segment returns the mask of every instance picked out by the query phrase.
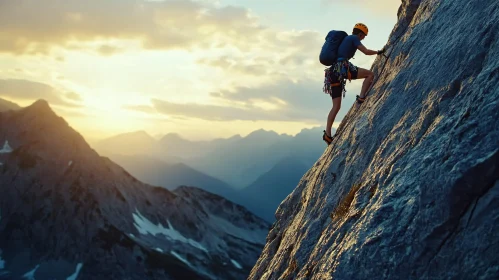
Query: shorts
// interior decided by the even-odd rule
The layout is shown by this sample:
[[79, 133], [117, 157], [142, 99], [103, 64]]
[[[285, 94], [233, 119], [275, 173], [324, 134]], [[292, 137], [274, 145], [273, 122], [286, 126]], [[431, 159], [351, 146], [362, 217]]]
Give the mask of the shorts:
[[[353, 80], [356, 80], [358, 76], [358, 67], [354, 65], [349, 61], [346, 62], [348, 62], [348, 66], [350, 73], [350, 77], [345, 77], [345, 78]], [[343, 63], [341, 62], [336, 62], [339, 63]]]
[[[348, 61], [339, 61], [334, 64], [330, 67], [326, 73], [325, 87], [326, 91], [325, 92], [329, 93], [333, 100], [334, 99], [340, 97], [344, 91], [345, 84], [345, 80], [353, 80], [357, 79], [358, 75], [358, 67], [354, 65]], [[340, 77], [343, 77], [342, 81], [340, 81]], [[336, 85], [339, 83], [341, 85]]]
[[344, 87], [344, 85], [342, 85], [338, 86], [332, 87], [330, 94], [331, 98], [334, 99], [340, 97], [341, 97]]

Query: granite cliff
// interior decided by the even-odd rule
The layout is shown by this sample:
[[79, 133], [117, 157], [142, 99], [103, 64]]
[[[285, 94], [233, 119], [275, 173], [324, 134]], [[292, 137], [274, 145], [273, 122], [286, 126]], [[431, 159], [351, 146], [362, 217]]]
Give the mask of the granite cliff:
[[354, 104], [342, 122], [332, 143], [312, 168], [304, 175], [296, 188], [281, 204], [276, 212], [276, 221], [267, 237], [267, 243], [248, 279], [499, 279], [499, 158], [499, 27], [499, 1], [429, 0], [423, 1], [403, 0], [398, 13], [398, 21], [386, 45], [388, 58], [378, 57], [372, 67], [376, 76], [367, 100], [361, 105]]

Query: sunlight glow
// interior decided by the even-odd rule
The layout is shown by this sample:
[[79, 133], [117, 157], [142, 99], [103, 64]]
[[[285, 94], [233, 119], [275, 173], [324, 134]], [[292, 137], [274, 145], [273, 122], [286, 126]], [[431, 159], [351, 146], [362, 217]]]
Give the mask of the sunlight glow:
[[[0, 36], [0, 90], [15, 79], [18, 87], [32, 89], [16, 93], [0, 92], [0, 97], [26, 107], [38, 99], [46, 99], [54, 110], [87, 138], [98, 138], [131, 131], [145, 130], [154, 135], [174, 132], [197, 139], [202, 138], [230, 137], [235, 134], [244, 135], [261, 128], [282, 133], [294, 134], [307, 127], [324, 126], [326, 117], [331, 105], [330, 99], [321, 92], [324, 67], [318, 63], [317, 56], [326, 33], [332, 28], [348, 30], [353, 23], [347, 13], [354, 10], [370, 27], [372, 34], [365, 41], [367, 47], [375, 49], [383, 46], [396, 20], [396, 11], [400, 4], [398, 0], [380, 0], [382, 4], [353, 2], [349, 3], [336, 3], [320, 0], [284, 5], [277, 1], [221, 0], [217, 1], [205, 0], [190, 3], [154, 1], [124, 2], [118, 1], [103, 5], [98, 1], [89, 2], [90, 7], [84, 8], [74, 0], [53, 11], [32, 0], [35, 8], [44, 9], [43, 17], [26, 10], [26, 18], [11, 17], [12, 25], [18, 29], [9, 29], [10, 25], [0, 26], [1, 34], [10, 34], [9, 44]], [[234, 114], [234, 120], [225, 114], [222, 122], [195, 118], [204, 115], [192, 113], [192, 106], [174, 116], [159, 113], [154, 106], [153, 99], [182, 107], [182, 104], [199, 104], [199, 110], [213, 110], [214, 106], [228, 107], [226, 114]], [[250, 116], [245, 122], [237, 119], [238, 109], [267, 113], [283, 110], [282, 120], [277, 120], [271, 115], [266, 119], [256, 121]], [[347, 97], [342, 106], [347, 109], [361, 82], [355, 81], [349, 87]], [[359, 54], [354, 62], [360, 67], [369, 68], [375, 58]], [[334, 12], [342, 16], [332, 22], [329, 15]], [[324, 113], [307, 117], [308, 111]], [[338, 123], [346, 109], [341, 109]], [[47, 28], [38, 28], [42, 24]]]

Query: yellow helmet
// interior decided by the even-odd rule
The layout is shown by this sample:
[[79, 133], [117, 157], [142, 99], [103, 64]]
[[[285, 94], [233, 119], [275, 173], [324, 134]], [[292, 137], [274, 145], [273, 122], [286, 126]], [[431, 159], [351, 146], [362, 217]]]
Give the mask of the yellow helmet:
[[361, 30], [367, 37], [368, 32], [368, 28], [365, 24], [361, 23], [357, 23], [356, 25], [355, 23], [354, 30], [355, 28]]

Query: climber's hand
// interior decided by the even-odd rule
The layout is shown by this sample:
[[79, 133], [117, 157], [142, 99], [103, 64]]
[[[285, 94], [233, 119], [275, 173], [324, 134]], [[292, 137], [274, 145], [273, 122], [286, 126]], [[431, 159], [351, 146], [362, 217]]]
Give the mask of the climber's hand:
[[385, 49], [383, 47], [383, 49], [378, 51], [377, 54], [380, 55], [385, 53]]

